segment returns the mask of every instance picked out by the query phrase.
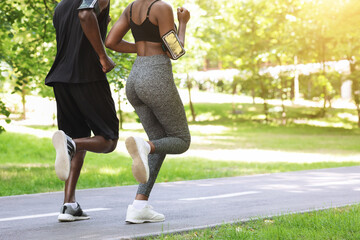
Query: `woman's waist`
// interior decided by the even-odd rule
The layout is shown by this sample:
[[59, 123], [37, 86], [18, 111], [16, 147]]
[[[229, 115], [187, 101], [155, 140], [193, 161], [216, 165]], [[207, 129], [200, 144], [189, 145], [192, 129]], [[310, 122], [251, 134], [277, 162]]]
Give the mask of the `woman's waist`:
[[166, 53], [163, 49], [162, 47], [162, 43], [153, 42], [147, 41], [141, 41], [136, 43], [136, 52], [138, 56], [145, 56], [162, 55], [166, 55]]
[[152, 66], [155, 65], [170, 65], [171, 67], [171, 62], [169, 57], [167, 55], [163, 54], [157, 54], [155, 55], [145, 56], [137, 55], [137, 57], [134, 63], [135, 66], [140, 65]]

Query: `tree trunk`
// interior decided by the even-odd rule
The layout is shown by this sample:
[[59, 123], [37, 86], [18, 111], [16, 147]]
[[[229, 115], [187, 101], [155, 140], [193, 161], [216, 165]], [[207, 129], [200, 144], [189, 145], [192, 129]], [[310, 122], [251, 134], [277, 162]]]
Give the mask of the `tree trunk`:
[[[282, 110], [281, 119], [282, 125], [286, 125], [287, 122], [286, 117], [286, 112], [285, 108], [284, 101], [286, 99], [287, 95], [286, 94], [286, 97], [283, 96], [287, 93], [284, 90], [286, 86], [285, 87], [286, 83], [284, 79], [286, 77], [280, 76], [280, 87], [281, 85], [280, 93], [282, 106]], [[282, 62], [280, 57], [278, 55], [277, 57], [278, 65], [281, 66], [282, 66]], [[297, 59], [296, 57], [295, 66], [297, 63]]]
[[118, 109], [119, 113], [119, 129], [121, 129], [122, 131], [123, 127], [123, 116], [121, 106], [121, 98], [120, 89], [118, 92], [118, 105], [119, 111]]
[[234, 79], [233, 83], [232, 96], [232, 111], [235, 115], [235, 109], [236, 111], [235, 107], [235, 103], [234, 98], [235, 100], [235, 95], [237, 92], [237, 84]]
[[187, 75], [187, 85], [189, 97], [189, 105], [191, 112], [193, 121], [195, 122], [196, 120], [196, 116], [195, 112], [191, 98], [191, 90], [192, 86], [188, 73]]
[[358, 115], [358, 126], [360, 129], [360, 111], [359, 107], [357, 111]]
[[323, 116], [325, 116], [326, 110], [327, 95], [326, 85], [325, 87], [324, 85], [323, 90], [324, 98], [323, 109], [322, 114], [323, 112]]
[[270, 122], [269, 121], [268, 112], [268, 105], [265, 99], [264, 100], [264, 105], [263, 103], [264, 107], [264, 110], [266, 123]]
[[287, 124], [287, 120], [285, 106], [282, 102], [282, 117], [281, 115], [282, 119], [282, 125], [286, 125]]
[[287, 124], [286, 111], [284, 102], [285, 100], [284, 95], [286, 94], [283, 91], [284, 87], [284, 83], [282, 79], [281, 80], [281, 87], [282, 85], [281, 93], [282, 109], [282, 113], [281, 117], [282, 121], [282, 125], [286, 125]]
[[297, 101], [298, 100], [300, 95], [299, 86], [299, 72], [297, 68], [298, 60], [297, 56], [295, 56], [294, 59], [295, 71], [293, 85], [294, 83], [294, 101]]
[[255, 105], [255, 91], [253, 87], [252, 91], [252, 95], [253, 105]]
[[24, 120], [26, 119], [26, 91], [23, 87], [21, 94], [22, 102], [22, 106], [23, 110], [21, 115], [21, 119]]

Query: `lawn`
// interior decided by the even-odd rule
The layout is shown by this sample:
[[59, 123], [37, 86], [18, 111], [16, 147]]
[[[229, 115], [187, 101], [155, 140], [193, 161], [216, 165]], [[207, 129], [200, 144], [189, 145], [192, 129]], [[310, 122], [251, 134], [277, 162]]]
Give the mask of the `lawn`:
[[257, 219], [242, 223], [230, 224], [223, 225], [215, 228], [211, 228], [203, 230], [198, 230], [180, 234], [164, 235], [146, 239], [161, 240], [189, 240], [193, 239], [206, 240], [210, 239], [235, 240], [255, 240], [259, 239], [264, 240], [282, 239], [286, 240], [291, 239], [314, 240], [353, 240], [360, 239], [360, 205], [356, 205], [339, 208], [335, 208], [321, 211], [317, 211], [299, 214], [286, 215], [277, 217]]
[[[207, 155], [201, 156], [191, 156], [191, 152], [202, 151], [223, 150], [252, 149], [278, 151], [296, 154], [300, 152], [323, 154], [331, 154], [339, 156], [349, 156], [360, 154], [360, 131], [356, 128], [314, 126], [309, 124], [302, 124], [288, 123], [285, 127], [276, 123], [276, 119], [267, 124], [260, 121], [251, 120], [256, 114], [261, 115], [261, 105], [244, 104], [236, 107], [243, 109], [243, 114], [239, 116], [232, 116], [231, 111], [231, 104], [197, 104], [196, 109], [199, 119], [206, 119], [190, 123], [192, 138], [192, 144], [188, 156], [169, 156], [164, 163], [156, 182], [164, 182], [224, 177], [314, 169], [359, 165], [360, 161], [354, 157], [347, 162], [332, 162], [326, 161], [315, 163], [291, 163], [271, 161], [251, 162], [246, 161], [246, 157], [240, 161], [231, 161], [232, 157], [228, 156], [209, 161]], [[63, 190], [63, 182], [57, 179], [53, 166], [55, 152], [49, 138], [39, 138], [32, 135], [6, 132], [0, 135], [0, 196], [36, 193]], [[131, 185], [136, 183], [131, 174], [131, 160], [128, 155], [122, 152], [117, 151], [109, 154], [98, 154], [88, 153], [86, 159], [78, 185], [78, 189]], [[299, 108], [290, 109], [294, 117], [288, 120], [294, 121], [296, 117], [301, 118], [304, 110], [308, 114], [311, 109]], [[119, 144], [123, 144], [126, 135], [143, 133], [141, 129], [121, 131]], [[340, 113], [348, 110], [334, 110], [332, 119]], [[53, 129], [45, 126], [40, 128], [52, 131]], [[327, 118], [318, 120], [326, 122]], [[316, 112], [316, 108], [311, 111]]]

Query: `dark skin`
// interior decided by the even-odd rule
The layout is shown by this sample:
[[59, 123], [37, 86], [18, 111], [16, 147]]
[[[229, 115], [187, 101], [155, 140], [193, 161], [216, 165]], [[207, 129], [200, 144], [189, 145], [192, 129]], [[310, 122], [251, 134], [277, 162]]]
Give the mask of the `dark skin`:
[[[102, 66], [102, 70], [106, 73], [110, 71], [115, 67], [115, 63], [108, 57], [105, 51], [104, 44], [101, 38], [100, 31], [96, 15], [94, 11], [90, 9], [83, 9], [85, 10], [80, 10], [78, 15], [80, 20], [81, 26], [84, 33], [90, 42], [100, 59], [100, 62]], [[99, 0], [98, 3], [99, 3], [100, 11], [101, 13], [109, 4], [109, 0]]]
[[[110, 31], [105, 42], [106, 47], [115, 51], [123, 53], [137, 53], [138, 56], [144, 56], [161, 55], [166, 54], [171, 57], [169, 53], [164, 53], [161, 46], [161, 43], [157, 43], [144, 41], [140, 41], [135, 43], [131, 43], [123, 40], [124, 35], [130, 30], [130, 4], [124, 11]], [[174, 18], [172, 8], [167, 2], [159, 1], [152, 6], [149, 16], [149, 20], [155, 25], [159, 25], [160, 35], [162, 36], [169, 31], [174, 30]], [[132, 20], [137, 24], [141, 24], [145, 19], [148, 8], [154, 0], [136, 0], [133, 6]], [[184, 46], [185, 38], [186, 25], [190, 18], [190, 12], [182, 7], [177, 9], [179, 24], [178, 36], [182, 45]]]
[[[87, 151], [98, 153], [108, 153], [113, 151], [116, 147], [117, 143], [117, 139], [113, 140], [108, 140], [101, 136], [96, 136], [92, 137], [73, 139], [76, 145], [76, 152], [71, 162], [71, 167], [69, 177], [65, 183], [65, 190], [64, 203], [76, 202], [75, 193], [76, 185], [82, 168], [85, 156]], [[114, 68], [115, 64], [107, 55], [101, 37], [96, 15], [94, 11], [90, 9], [80, 10], [78, 15], [80, 20], [81, 26], [86, 36], [89, 40], [99, 57], [103, 72], [109, 72]], [[109, 0], [99, 0], [100, 11], [102, 11], [109, 5]]]
[[[135, 43], [131, 43], [122, 39], [130, 29], [130, 4], [124, 11], [112, 28], [107, 37], [105, 44], [106, 47], [115, 51], [123, 53], [135, 53], [139, 56], [166, 55], [165, 54], [171, 58], [171, 56], [168, 52], [164, 52], [161, 46], [161, 43], [157, 43], [144, 41], [139, 41]], [[174, 18], [172, 8], [167, 2], [159, 1], [152, 6], [149, 16], [149, 20], [155, 25], [159, 26], [160, 36], [162, 36], [171, 30], [174, 30]], [[148, 9], [150, 5], [154, 0], [135, 0], [132, 10], [132, 21], [137, 24], [141, 24], [145, 20]], [[184, 47], [185, 39], [186, 25], [190, 18], [190, 14], [188, 10], [182, 7], [177, 9], [177, 15], [179, 23], [178, 33], [177, 33], [181, 43]], [[135, 198], [137, 200], [148, 200], [148, 196], [141, 194], [137, 194]], [[149, 141], [151, 148], [151, 153], [155, 152], [155, 147], [151, 141]]]

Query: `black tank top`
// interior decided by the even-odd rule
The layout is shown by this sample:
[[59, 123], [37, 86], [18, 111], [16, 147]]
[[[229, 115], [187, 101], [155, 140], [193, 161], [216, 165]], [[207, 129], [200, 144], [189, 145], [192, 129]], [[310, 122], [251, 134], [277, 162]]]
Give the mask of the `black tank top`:
[[139, 25], [134, 23], [132, 20], [132, 7], [134, 3], [134, 1], [131, 5], [130, 10], [130, 26], [135, 42], [141, 41], [158, 42], [162, 42], [161, 39], [160, 35], [159, 26], [154, 25], [151, 21], [150, 23], [149, 16], [150, 10], [153, 4], [159, 0], [155, 0], [149, 7], [147, 13], [146, 20], [145, 18], [144, 22]]

